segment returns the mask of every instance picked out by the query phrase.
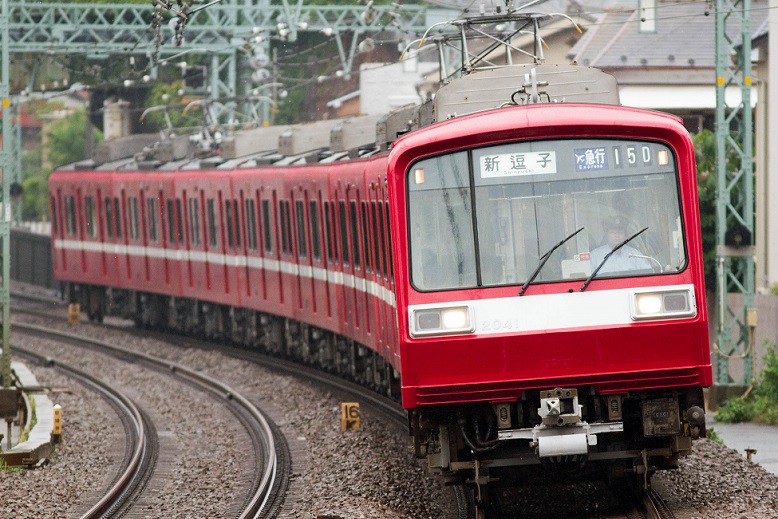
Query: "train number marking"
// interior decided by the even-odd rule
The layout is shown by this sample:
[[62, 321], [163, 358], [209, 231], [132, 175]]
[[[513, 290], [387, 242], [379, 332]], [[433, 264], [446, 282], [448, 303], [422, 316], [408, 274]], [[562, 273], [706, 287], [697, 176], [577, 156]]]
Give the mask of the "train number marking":
[[360, 420], [359, 403], [355, 402], [343, 402], [341, 405], [341, 431], [350, 430], [360, 430]]

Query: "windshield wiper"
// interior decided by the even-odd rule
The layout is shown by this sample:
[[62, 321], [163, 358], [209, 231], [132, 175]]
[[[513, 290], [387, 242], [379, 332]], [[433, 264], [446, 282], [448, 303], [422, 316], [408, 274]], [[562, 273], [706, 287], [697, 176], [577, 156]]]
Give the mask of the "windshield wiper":
[[596, 268], [586, 280], [581, 287], [580, 290], [582, 292], [586, 289], [588, 285], [595, 277], [599, 271], [610, 257], [613, 254], [619, 250], [625, 245], [648, 229], [648, 227], [646, 227], [631, 236], [622, 241], [607, 254], [606, 255]]
[[556, 250], [584, 229], [582, 226], [581, 228], [569, 235], [551, 248], [540, 259], [539, 264], [527, 280], [523, 285], [518, 295], [522, 296], [528, 287], [534, 280], [555, 250]]

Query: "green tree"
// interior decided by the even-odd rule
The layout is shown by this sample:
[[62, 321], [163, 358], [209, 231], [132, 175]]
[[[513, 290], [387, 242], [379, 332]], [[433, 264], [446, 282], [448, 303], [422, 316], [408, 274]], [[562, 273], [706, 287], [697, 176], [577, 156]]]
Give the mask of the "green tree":
[[[85, 149], [86, 115], [84, 109], [77, 111], [66, 117], [53, 123], [50, 127], [45, 130], [45, 144], [23, 153], [22, 160], [22, 218], [29, 221], [42, 219], [48, 217], [48, 205], [47, 182], [51, 169], [85, 159]], [[28, 110], [33, 113], [40, 114], [49, 113], [61, 107], [60, 103], [50, 103], [35, 101], [28, 104]], [[51, 167], [44, 167], [42, 159], [43, 155], [47, 157]], [[96, 140], [101, 140], [101, 133], [95, 129]]]
[[693, 137], [696, 155], [697, 169], [697, 181], [699, 201], [703, 251], [703, 256], [706, 284], [706, 288], [710, 291], [716, 291], [716, 190], [717, 192], [715, 163], [716, 157], [716, 150], [715, 135], [708, 130], [704, 130]]
[[185, 114], [183, 112], [186, 107], [182, 93], [184, 88], [183, 81], [179, 80], [168, 83], [158, 83], [151, 90], [145, 102], [146, 108], [156, 108], [167, 107], [167, 110], [158, 109], [147, 113], [142, 122], [143, 126], [143, 132], [151, 132], [169, 129], [165, 114], [166, 112], [172, 128], [189, 128], [200, 127], [204, 120], [202, 109], [196, 106]]
[[46, 147], [43, 151], [52, 167], [55, 168], [84, 159], [85, 155], [86, 115], [85, 110], [81, 109], [54, 123], [45, 131], [45, 137]]

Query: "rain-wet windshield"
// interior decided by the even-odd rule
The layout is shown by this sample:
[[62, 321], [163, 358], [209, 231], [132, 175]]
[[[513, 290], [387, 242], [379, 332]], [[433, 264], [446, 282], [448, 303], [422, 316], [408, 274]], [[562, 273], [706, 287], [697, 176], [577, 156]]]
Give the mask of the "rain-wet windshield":
[[[681, 222], [675, 159], [669, 148], [656, 142], [584, 139], [523, 142], [470, 150], [424, 159], [412, 165], [408, 172], [411, 273], [412, 284], [421, 291], [524, 284], [535, 274], [532, 284], [571, 280], [585, 280], [600, 266], [595, 278], [654, 275], [681, 271], [686, 266], [685, 239]], [[644, 232], [609, 255], [615, 245], [645, 228]]]

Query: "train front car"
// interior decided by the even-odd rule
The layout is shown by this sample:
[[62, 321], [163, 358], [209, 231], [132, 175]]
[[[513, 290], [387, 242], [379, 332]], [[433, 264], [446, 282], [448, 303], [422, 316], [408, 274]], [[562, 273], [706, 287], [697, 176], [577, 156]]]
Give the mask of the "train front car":
[[389, 161], [390, 197], [397, 210], [395, 235], [403, 404], [407, 410], [416, 453], [451, 483], [501, 484], [548, 473], [624, 475], [646, 488], [654, 470], [676, 467], [679, 456], [690, 453], [693, 438], [705, 435], [703, 389], [712, 383], [693, 145], [680, 121], [669, 115], [617, 106], [559, 103], [515, 106], [455, 118], [411, 133], [395, 144]]

